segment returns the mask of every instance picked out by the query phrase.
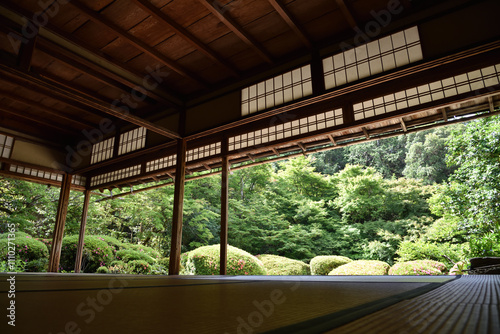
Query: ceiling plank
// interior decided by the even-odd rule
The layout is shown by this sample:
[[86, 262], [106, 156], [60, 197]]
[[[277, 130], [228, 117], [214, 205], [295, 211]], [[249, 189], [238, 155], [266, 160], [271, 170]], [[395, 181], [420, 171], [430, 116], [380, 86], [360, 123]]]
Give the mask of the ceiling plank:
[[263, 59], [267, 62], [271, 64], [273, 63], [272, 57], [256, 40], [243, 30], [243, 28], [233, 19], [229, 15], [227, 11], [223, 11], [216, 7], [215, 2], [217, 1], [205, 0], [199, 0], [205, 7], [223, 23], [239, 38], [251, 48]]
[[73, 133], [70, 129], [69, 127], [59, 126], [50, 121], [46, 121], [41, 117], [35, 117], [32, 115], [28, 115], [25, 111], [17, 110], [10, 108], [6, 106], [0, 106], [0, 111], [6, 113], [10, 114], [16, 117], [30, 121], [35, 123], [38, 125], [42, 125], [59, 131], [67, 134], [71, 134]]
[[134, 0], [135, 3], [145, 11], [159, 21], [167, 25], [186, 41], [203, 53], [215, 62], [226, 69], [235, 77], [239, 77], [238, 73], [228, 62], [223, 60], [221, 56], [217, 55], [215, 52], [193, 35], [186, 29], [179, 24], [164, 13], [158, 8], [149, 2], [149, 0]]
[[[79, 38], [60, 29], [48, 22], [41, 30], [44, 37], [38, 35], [39, 41], [47, 40], [52, 42], [53, 36], [57, 39], [61, 40], [76, 47], [95, 60], [92, 62], [106, 63], [122, 72], [121, 75], [115, 70], [103, 67], [104, 70], [107, 71], [109, 76], [117, 80], [126, 76], [128, 81], [138, 86], [146, 88], [144, 83], [145, 75], [137, 72], [124, 63], [116, 60], [101, 51], [89, 45]], [[158, 84], [154, 83], [152, 88], [148, 90], [155, 99], [159, 101], [164, 101], [173, 106], [182, 107], [184, 103], [179, 97], [178, 92], [169, 91], [159, 85], [159, 81]], [[11, 3], [1, 3], [0, 7], [5, 9], [25, 20], [33, 16], [33, 14]], [[15, 25], [16, 24], [6, 18], [2, 18], [8, 23]], [[19, 35], [20, 26], [17, 31], [10, 29], [10, 31]]]
[[94, 22], [102, 25], [112, 30], [121, 38], [125, 40], [143, 52], [159, 61], [172, 70], [183, 76], [191, 79], [207, 89], [206, 82], [193, 73], [190, 72], [174, 61], [168, 58], [152, 47], [143, 42], [138, 38], [132, 35], [98, 13], [92, 10], [76, 0], [68, 2], [68, 3], [80, 11], [81, 13]]
[[312, 49], [313, 45], [305, 30], [301, 26], [298, 21], [294, 18], [284, 4], [281, 3], [280, 0], [268, 0], [269, 2], [288, 25], [301, 40], [304, 45], [310, 49]]
[[344, 0], [335, 0], [341, 11], [343, 15], [351, 27], [351, 28], [355, 28], [358, 27], [358, 23], [357, 21], [354, 17], [351, 10], [347, 7], [347, 5]]
[[181, 138], [178, 133], [155, 124], [131, 114], [126, 110], [120, 107], [111, 107], [107, 104], [100, 101], [94, 98], [88, 97], [76, 90], [64, 87], [57, 83], [49, 81], [34, 73], [31, 73], [0, 64], [0, 72], [20, 79], [28, 83], [32, 83], [49, 89], [55, 93], [69, 98], [97, 110], [139, 126], [144, 127], [149, 130], [169, 138], [176, 139]]

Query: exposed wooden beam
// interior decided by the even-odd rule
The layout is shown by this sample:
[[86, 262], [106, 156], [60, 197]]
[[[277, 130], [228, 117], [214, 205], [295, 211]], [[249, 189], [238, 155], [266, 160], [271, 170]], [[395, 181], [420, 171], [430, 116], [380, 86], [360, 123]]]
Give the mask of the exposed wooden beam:
[[112, 30], [121, 38], [140, 50], [163, 64], [179, 74], [183, 76], [191, 79], [206, 88], [207, 84], [199, 77], [193, 73], [190, 72], [174, 61], [170, 59], [152, 47], [148, 45], [139, 39], [104, 17], [103, 16], [87, 7], [83, 4], [76, 0], [73, 0], [68, 3], [77, 9], [88, 18], [92, 21]]
[[[38, 42], [52, 42], [51, 36], [56, 36], [56, 38], [74, 46], [92, 59], [92, 62], [101, 64], [103, 69], [109, 77], [119, 81], [125, 77], [131, 83], [146, 88], [151, 97], [159, 101], [163, 101], [174, 106], [183, 106], [183, 101], [178, 98], [178, 93], [169, 91], [159, 85], [162, 82], [153, 82], [145, 79], [152, 77], [146, 74], [137, 72], [124, 63], [112, 58], [98, 49], [94, 48], [78, 37], [62, 30], [48, 22], [43, 28], [44, 36], [48, 34], [48, 38], [38, 35]], [[10, 11], [24, 20], [28, 20], [33, 14], [12, 3], [2, 3], [0, 6]], [[10, 29], [10, 32], [20, 35], [19, 31]], [[13, 22], [7, 19], [8, 22]]]
[[401, 127], [406, 134], [407, 131], [407, 127], [405, 122], [403, 118], [400, 118], [400, 121]]
[[205, 7], [223, 23], [239, 38], [258, 54], [259, 56], [267, 62], [272, 64], [273, 62], [272, 57], [256, 40], [243, 30], [243, 28], [233, 19], [229, 15], [226, 11], [222, 11], [214, 5], [214, 1], [210, 0], [199, 0]]
[[88, 97], [77, 91], [60, 85], [45, 79], [34, 73], [30, 73], [13, 68], [0, 63], [0, 72], [10, 75], [12, 75], [30, 84], [35, 84], [48, 89], [56, 93], [88, 106], [92, 108], [136, 125], [144, 127], [149, 130], [169, 138], [175, 139], [180, 138], [179, 134], [150, 122], [130, 114], [128, 111], [120, 107], [112, 107], [95, 99]]
[[4, 106], [0, 106], [0, 111], [14, 116], [23, 119], [36, 123], [38, 125], [42, 125], [54, 129], [58, 131], [69, 135], [73, 133], [70, 128], [62, 126], [57, 125], [52, 122], [44, 120], [42, 117], [37, 117], [28, 114], [24, 111], [17, 110]]
[[233, 76], [238, 77], [239, 75], [235, 69], [229, 64], [225, 61], [211, 49], [192, 34], [186, 29], [172, 19], [158, 8], [149, 2], [149, 0], [132, 0], [140, 7], [159, 21], [167, 25], [173, 30], [181, 37], [188, 42], [197, 49], [208, 57], [231, 73]]
[[175, 178], [174, 201], [173, 205], [172, 228], [171, 246], [169, 268], [169, 275], [178, 275], [180, 268], [180, 261], [182, 238], [183, 210], [184, 190], [185, 182], [186, 160], [187, 142], [184, 138], [177, 141], [177, 161]]
[[274, 8], [277, 12], [292, 30], [300, 39], [304, 45], [311, 49], [313, 45], [312, 44], [310, 39], [305, 31], [301, 26], [298, 21], [294, 18], [284, 4], [282, 4], [280, 0], [268, 0], [269, 2]]
[[[29, 39], [27, 43], [22, 45], [19, 54], [18, 63], [19, 67], [27, 71], [31, 70], [31, 65], [33, 56], [37, 42], [38, 36], [38, 32], [37, 34], [34, 38]], [[38, 28], [35, 29], [38, 31]]]
[[202, 164], [208, 172], [209, 171], [212, 169], [208, 164], [204, 163]]
[[83, 253], [83, 249], [85, 233], [88, 214], [88, 210], [91, 194], [91, 190], [86, 190], [84, 193], [84, 200], [81, 221], [77, 250], [75, 262], [75, 270], [74, 268], [75, 273], [80, 273]]
[[0, 95], [5, 97], [16, 102], [26, 105], [37, 110], [39, 110], [47, 114], [58, 117], [67, 122], [73, 123], [85, 128], [90, 128], [95, 126], [94, 124], [81, 120], [71, 117], [66, 116], [60, 112], [55, 111], [55, 109], [50, 108], [43, 105], [41, 103], [29, 100], [14, 93], [2, 90], [0, 90]]
[[306, 156], [307, 156], [306, 152], [307, 150], [304, 145], [300, 142], [297, 142], [297, 144], [302, 151], [303, 155]]
[[64, 230], [66, 219], [69, 201], [71, 186], [72, 174], [65, 174], [62, 181], [59, 200], [56, 217], [51, 251], [50, 255], [48, 272], [58, 272], [59, 268], [62, 244], [62, 240], [64, 235]]
[[331, 134], [327, 134], [327, 136], [331, 142], [334, 146], [337, 146], [337, 143], [335, 139]]
[[489, 112], [492, 113], [495, 111], [494, 100], [493, 101], [493, 96], [489, 96], [488, 99], [489, 108]]
[[358, 23], [356, 19], [354, 17], [351, 10], [348, 8], [344, 0], [335, 0], [343, 15], [351, 27], [351, 28], [355, 28], [358, 27]]
[[280, 154], [278, 150], [276, 148], [272, 147], [271, 149], [275, 154], [275, 155], [279, 156]]
[[448, 121], [447, 108], [442, 108], [441, 111], [444, 122], [447, 122]]

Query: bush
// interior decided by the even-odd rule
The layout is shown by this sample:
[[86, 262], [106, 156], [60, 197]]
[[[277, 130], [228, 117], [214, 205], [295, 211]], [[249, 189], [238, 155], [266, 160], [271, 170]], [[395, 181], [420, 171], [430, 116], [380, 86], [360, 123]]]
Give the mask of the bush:
[[110, 264], [112, 265], [108, 267], [109, 272], [115, 274], [127, 274], [130, 272], [126, 263], [122, 261], [114, 261]]
[[316, 256], [310, 261], [311, 275], [327, 275], [334, 269], [340, 266], [348, 263], [352, 261], [352, 260], [346, 257], [342, 256]]
[[104, 236], [100, 235], [95, 237], [99, 239], [100, 240], [107, 242], [106, 243], [114, 248], [114, 251], [115, 253], [121, 249], [125, 248], [125, 244], [117, 239], [109, 236]]
[[97, 273], [102, 273], [106, 274], [110, 272], [109, 271], [107, 267], [101, 266], [103, 267], [99, 267], [96, 272]]
[[[48, 261], [49, 252], [46, 245], [25, 233], [17, 232], [15, 235], [15, 239], [11, 239], [15, 246], [15, 252], [14, 256], [16, 260], [22, 261], [26, 264], [35, 261], [39, 261], [43, 260]], [[9, 249], [8, 244], [9, 239], [4, 234], [0, 241], [0, 260], [3, 261], [8, 262]], [[37, 269], [44, 270], [44, 266], [38, 267], [35, 264], [39, 262], [35, 262], [29, 267], [31, 271]]]
[[387, 263], [381, 261], [373, 260], [357, 260], [340, 266], [337, 268], [332, 270], [328, 275], [387, 275], [388, 271], [390, 267]]
[[[82, 272], [89, 273], [95, 273], [99, 267], [108, 265], [115, 259], [114, 254], [114, 247], [109, 245], [101, 236], [85, 236], [84, 243], [82, 261]], [[74, 269], [78, 240], [78, 235], [64, 237], [63, 240], [61, 254], [60, 267], [64, 270], [70, 270]]]
[[[215, 275], [219, 274], [220, 266], [220, 245], [213, 245], [198, 248], [185, 254], [182, 258], [182, 263], [184, 267], [181, 273], [191, 275]], [[230, 275], [267, 275], [266, 271], [261, 261], [249, 253], [240, 249], [228, 245], [227, 274]]]
[[301, 261], [291, 259], [284, 257], [273, 255], [269, 255], [268, 254], [255, 256], [263, 263], [268, 275], [310, 275], [311, 271], [309, 265]]
[[133, 260], [126, 264], [127, 268], [130, 273], [143, 274], [147, 275], [152, 273], [152, 266], [148, 263], [146, 261], [140, 260]]
[[40, 259], [39, 259], [27, 262], [25, 266], [25, 272], [46, 272], [48, 269], [49, 258], [42, 258]]
[[145, 253], [138, 252], [130, 249], [124, 249], [118, 251], [115, 256], [117, 260], [121, 260], [126, 263], [136, 260], [141, 260], [146, 262], [151, 265], [155, 263], [155, 260], [149, 256]]
[[405, 241], [401, 243], [396, 253], [400, 257], [396, 260], [399, 262], [404, 262], [418, 260], [432, 260], [444, 263], [450, 266], [454, 263], [461, 261], [468, 258], [469, 247], [467, 243], [463, 244], [435, 243], [425, 242], [421, 240], [414, 241], [416, 242]]
[[389, 271], [389, 275], [442, 275], [446, 274], [447, 270], [446, 265], [442, 263], [436, 261], [430, 260], [415, 260], [417, 261], [412, 261], [396, 263]]
[[137, 252], [145, 254], [154, 259], [158, 259], [162, 257], [161, 256], [159, 252], [154, 249], [153, 248], [141, 245], [123, 243], [123, 248], [133, 250]]

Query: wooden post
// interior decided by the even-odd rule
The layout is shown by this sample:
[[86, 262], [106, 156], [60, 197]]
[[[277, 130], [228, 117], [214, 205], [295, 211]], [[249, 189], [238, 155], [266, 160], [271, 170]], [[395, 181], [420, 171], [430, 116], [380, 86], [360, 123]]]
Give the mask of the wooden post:
[[228, 235], [228, 195], [229, 181], [229, 159], [227, 155], [227, 141], [226, 139], [222, 141], [222, 160], [221, 183], [221, 220], [220, 243], [220, 275], [227, 275], [227, 257]]
[[62, 244], [62, 240], [64, 235], [64, 229], [65, 225], [70, 193], [72, 176], [71, 174], [65, 174], [62, 182], [59, 201], [54, 229], [52, 247], [50, 256], [48, 272], [58, 272], [60, 260]]
[[85, 190], [84, 195], [84, 200], [83, 207], [79, 237], [75, 262], [75, 273], [80, 273], [81, 269], [81, 265], [83, 253], [83, 249], [85, 233], [89, 205], [91, 192], [90, 190]]
[[180, 261], [182, 237], [183, 206], [185, 177], [186, 155], [187, 143], [185, 139], [178, 139], [177, 144], [177, 161], [175, 179], [174, 201], [173, 214], [171, 246], [169, 268], [169, 275], [178, 275], [180, 268]]

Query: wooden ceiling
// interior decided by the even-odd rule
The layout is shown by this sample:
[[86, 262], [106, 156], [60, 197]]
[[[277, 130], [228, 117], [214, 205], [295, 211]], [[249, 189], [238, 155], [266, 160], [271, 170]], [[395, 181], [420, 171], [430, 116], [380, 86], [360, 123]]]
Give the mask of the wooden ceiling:
[[[182, 110], [186, 102], [215, 90], [238, 82], [290, 60], [316, 52], [319, 48], [339, 41], [352, 34], [353, 27], [372, 18], [369, 11], [378, 11], [387, 7], [386, 0], [211, 0], [118, 0], [26, 1], [4, 0], [0, 5], [2, 23], [0, 31], [0, 119], [2, 128], [30, 135], [61, 146], [76, 144], [82, 137], [82, 130], [95, 128], [103, 117], [111, 117], [114, 122], [118, 120], [111, 104], [132, 112], [120, 125], [132, 124], [143, 125], [141, 120], [158, 118]], [[148, 123], [149, 129], [175, 139], [177, 134]], [[135, 96], [143, 97], [133, 101], [121, 101], [124, 95], [130, 95], [134, 88], [139, 90]], [[156, 87], [150, 90], [141, 90], [145, 80]]]

